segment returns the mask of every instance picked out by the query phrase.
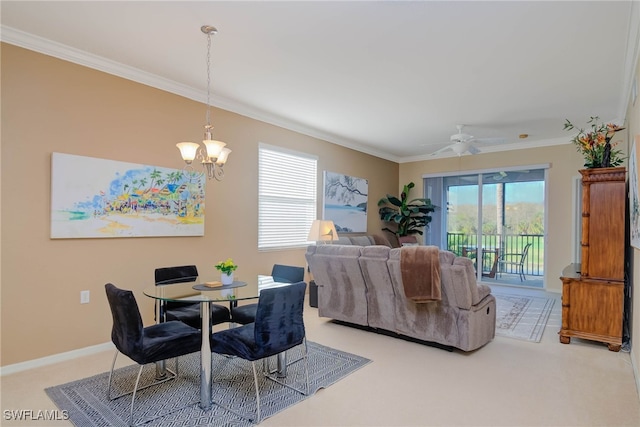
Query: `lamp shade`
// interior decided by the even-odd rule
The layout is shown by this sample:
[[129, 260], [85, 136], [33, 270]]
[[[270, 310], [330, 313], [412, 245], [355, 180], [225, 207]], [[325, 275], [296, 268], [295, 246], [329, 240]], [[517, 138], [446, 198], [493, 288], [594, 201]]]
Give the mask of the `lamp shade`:
[[203, 143], [206, 147], [207, 152], [207, 156], [209, 159], [216, 160], [220, 154], [222, 150], [226, 144], [223, 142], [215, 140], [203, 140]]
[[338, 240], [338, 235], [335, 228], [333, 221], [329, 220], [314, 220], [310, 229], [308, 237], [308, 241], [333, 241]]
[[188, 163], [190, 163], [195, 159], [199, 146], [197, 143], [189, 142], [181, 142], [176, 145], [181, 153], [182, 159]]
[[216, 161], [217, 166], [218, 165], [223, 165], [227, 162], [228, 157], [232, 150], [226, 147], [223, 147]]

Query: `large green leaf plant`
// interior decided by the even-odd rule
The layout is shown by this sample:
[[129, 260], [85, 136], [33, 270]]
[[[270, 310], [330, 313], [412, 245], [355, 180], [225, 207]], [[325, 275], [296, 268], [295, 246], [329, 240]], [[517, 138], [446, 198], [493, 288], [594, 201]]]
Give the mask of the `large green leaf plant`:
[[435, 212], [436, 206], [432, 204], [430, 199], [426, 198], [422, 198], [408, 199], [410, 190], [415, 187], [415, 183], [411, 182], [403, 186], [403, 190], [399, 198], [388, 194], [378, 202], [380, 218], [385, 222], [397, 225], [392, 229], [386, 226], [383, 230], [395, 234], [399, 237], [408, 236], [416, 234], [422, 235], [424, 227], [428, 225], [432, 220], [431, 213]]

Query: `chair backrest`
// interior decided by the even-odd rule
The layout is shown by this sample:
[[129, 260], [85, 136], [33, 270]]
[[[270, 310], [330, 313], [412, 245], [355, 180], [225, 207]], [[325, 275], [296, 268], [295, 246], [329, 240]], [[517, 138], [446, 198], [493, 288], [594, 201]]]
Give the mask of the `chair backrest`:
[[143, 341], [143, 324], [136, 300], [132, 292], [128, 290], [120, 289], [108, 282], [105, 287], [107, 297], [112, 314], [113, 322], [111, 338], [116, 347], [120, 352], [136, 361], [137, 356], [142, 349]]
[[254, 324], [255, 342], [265, 356], [279, 353], [302, 343], [305, 336], [305, 329], [303, 319], [304, 296], [306, 289], [306, 283], [301, 281], [290, 285], [261, 290]]
[[528, 254], [529, 249], [532, 245], [532, 243], [527, 243], [523, 249], [522, 254], [520, 261], [520, 264], [523, 265], [525, 261]]
[[155, 269], [155, 284], [160, 285], [190, 282], [194, 282], [198, 276], [198, 271], [196, 265], [183, 265], [185, 266], [164, 267]]
[[274, 264], [271, 275], [276, 282], [293, 283], [300, 282], [304, 280], [304, 267], [292, 266], [286, 265]]
[[[155, 269], [155, 286], [189, 282], [196, 282], [198, 275], [198, 271], [196, 265], [185, 265], [181, 266], [165, 267]], [[167, 301], [165, 304], [165, 309], [170, 310], [177, 309], [181, 307], [187, 307], [199, 303], [188, 303], [171, 301]]]

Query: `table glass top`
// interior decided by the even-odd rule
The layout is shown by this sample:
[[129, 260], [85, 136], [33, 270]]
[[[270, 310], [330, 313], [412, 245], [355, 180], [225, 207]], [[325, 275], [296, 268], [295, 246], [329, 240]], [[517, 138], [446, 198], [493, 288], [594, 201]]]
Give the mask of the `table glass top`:
[[203, 278], [199, 277], [194, 281], [182, 283], [163, 285], [155, 285], [149, 286], [143, 290], [144, 295], [156, 299], [167, 301], [184, 301], [201, 302], [206, 301], [215, 302], [254, 299], [259, 297], [259, 292], [264, 289], [286, 285], [285, 283], [275, 282], [271, 276], [258, 276], [246, 281], [234, 281], [231, 285], [212, 287], [204, 286], [207, 281]]

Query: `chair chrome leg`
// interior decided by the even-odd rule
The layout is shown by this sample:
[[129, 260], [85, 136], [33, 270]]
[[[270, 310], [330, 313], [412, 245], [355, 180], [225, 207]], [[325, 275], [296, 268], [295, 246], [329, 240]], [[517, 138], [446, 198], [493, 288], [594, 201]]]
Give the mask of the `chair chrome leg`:
[[306, 391], [304, 391], [291, 385], [287, 384], [277, 377], [272, 375], [278, 372], [276, 370], [270, 370], [268, 376], [267, 373], [264, 374], [266, 378], [303, 395], [308, 395], [310, 388], [309, 383], [308, 362], [308, 358], [307, 345], [306, 338], [304, 338], [302, 343], [303, 347], [303, 355], [299, 358], [289, 363], [287, 366], [290, 366], [298, 362], [303, 361], [305, 365], [306, 385]]
[[308, 350], [306, 338], [305, 336], [304, 341], [304, 356], [305, 362], [304, 360], [305, 365], [306, 377], [306, 391], [305, 395], [308, 396], [310, 392], [309, 372], [308, 363]]
[[130, 412], [130, 420], [129, 425], [133, 427], [134, 426], [133, 419], [134, 408], [135, 398], [139, 382], [144, 365], [141, 365], [137, 376], [136, 382], [133, 389], [131, 405]]
[[112, 397], [111, 394], [112, 380], [114, 375], [115, 363], [119, 352], [120, 351], [116, 350], [112, 363], [111, 369], [109, 374], [107, 392], [107, 396], [108, 400], [112, 401], [124, 396], [128, 395], [133, 393], [135, 397], [135, 392], [143, 390], [150, 387], [158, 385], [163, 383], [177, 378], [178, 374], [178, 357], [175, 358], [176, 367], [175, 368], [175, 372], [167, 368], [166, 370], [169, 375], [167, 375], [162, 379], [146, 385], [138, 389], [139, 381], [142, 370], [145, 365], [140, 365], [140, 369], [138, 374], [138, 378], [135, 386], [133, 390], [122, 393]]
[[112, 363], [108, 381], [107, 396], [108, 400], [113, 400], [110, 393], [111, 389], [112, 376], [113, 376], [114, 369], [117, 356], [118, 356], [119, 350], [118, 351], [116, 348], [114, 357]]
[[257, 418], [255, 422], [257, 424], [259, 424], [261, 420], [260, 403], [259, 391], [258, 380], [255, 363], [255, 361], [252, 361], [252, 367], [256, 392], [256, 400], [257, 414]]

